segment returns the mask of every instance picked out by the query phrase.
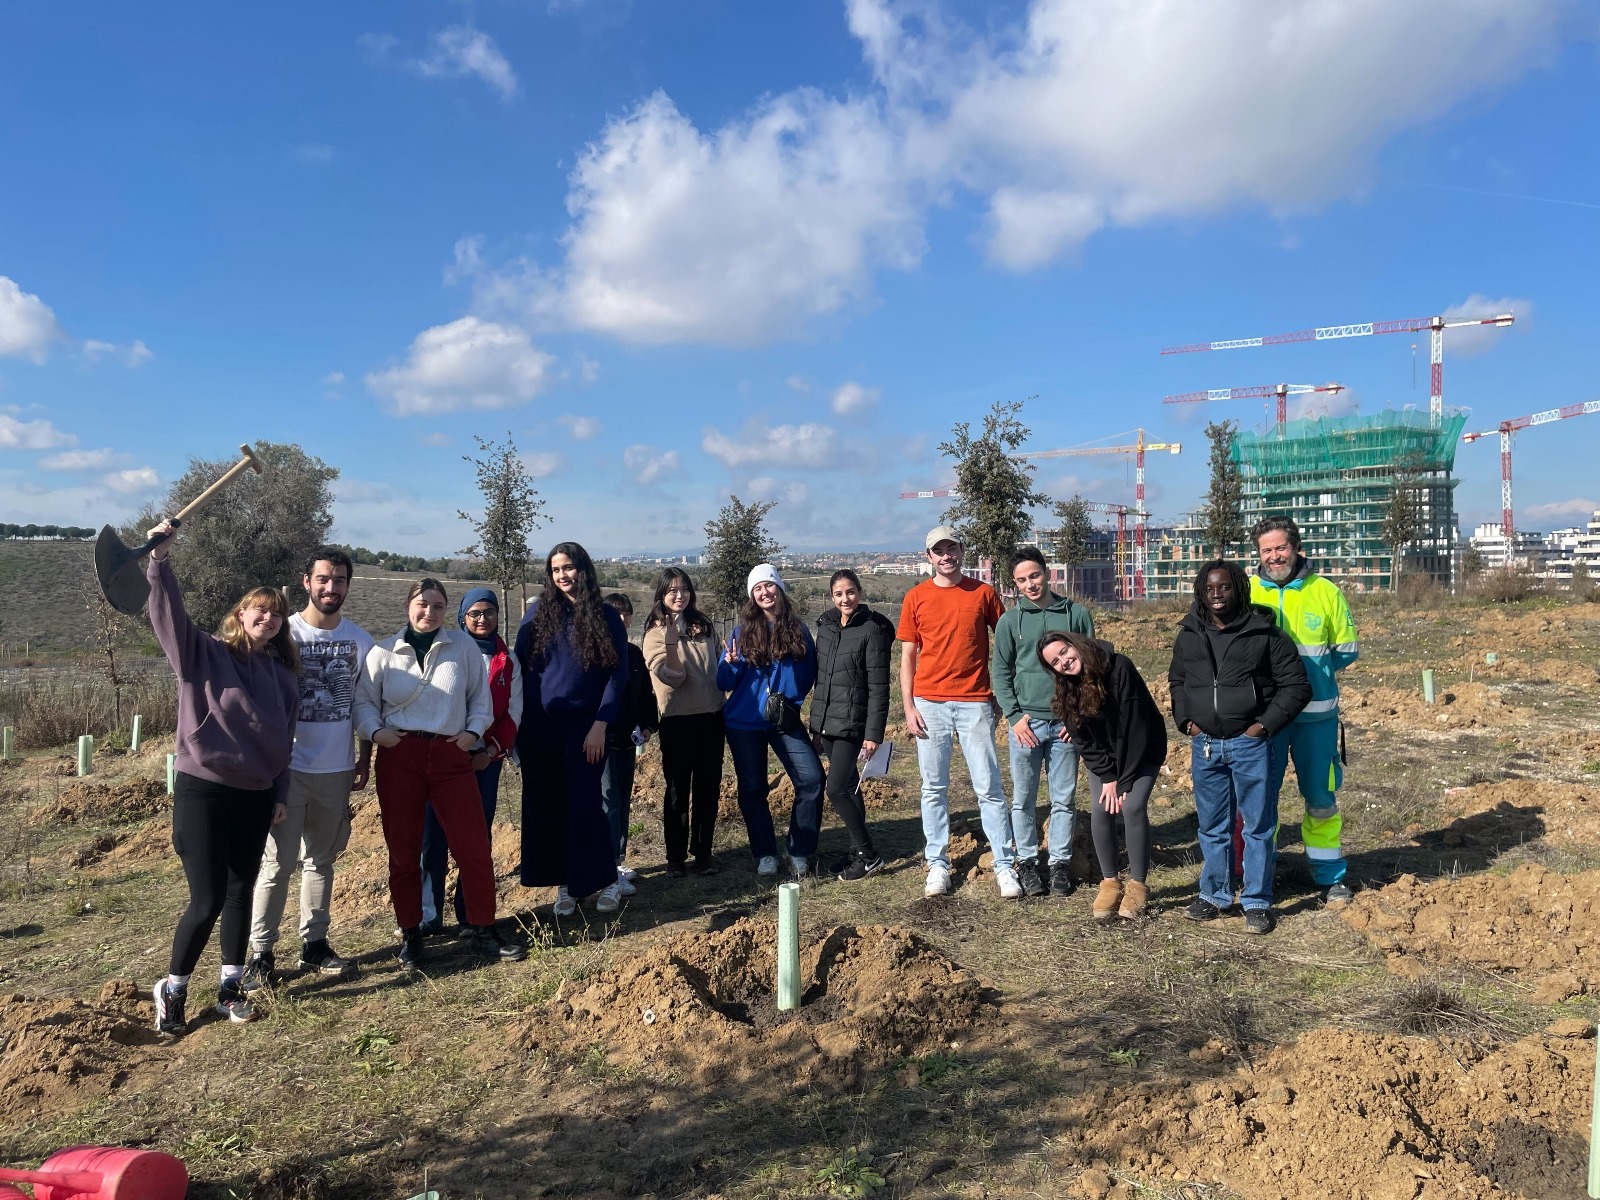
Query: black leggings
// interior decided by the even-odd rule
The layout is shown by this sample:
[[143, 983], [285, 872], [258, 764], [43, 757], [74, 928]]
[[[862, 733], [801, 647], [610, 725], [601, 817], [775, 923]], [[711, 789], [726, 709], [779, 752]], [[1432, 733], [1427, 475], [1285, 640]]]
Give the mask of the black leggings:
[[[1148, 801], [1157, 776], [1153, 767], [1148, 774], [1141, 774], [1134, 782], [1123, 800], [1120, 816], [1123, 823], [1129, 867], [1128, 878], [1143, 883], [1147, 876], [1150, 852], [1150, 834], [1148, 814]], [[1090, 805], [1092, 838], [1102, 879], [1114, 879], [1118, 873], [1117, 839], [1116, 832], [1118, 816], [1107, 813], [1100, 803], [1100, 792], [1104, 782], [1090, 772]]]
[[222, 966], [245, 965], [253, 889], [268, 836], [275, 802], [274, 789], [248, 791], [180, 773], [176, 775], [173, 817], [173, 845], [184, 867], [190, 895], [189, 903], [177, 926], [169, 968], [170, 974], [191, 975], [220, 915], [221, 919], [220, 950]]
[[682, 866], [691, 854], [698, 862], [711, 860], [724, 763], [725, 741], [723, 713], [718, 712], [661, 717], [658, 733], [666, 786], [663, 804], [663, 829], [667, 863]]
[[847, 828], [850, 837], [852, 850], [871, 856], [875, 854], [866, 823], [864, 801], [861, 794], [857, 761], [863, 741], [816, 735], [820, 754], [827, 761], [826, 793], [833, 807]]

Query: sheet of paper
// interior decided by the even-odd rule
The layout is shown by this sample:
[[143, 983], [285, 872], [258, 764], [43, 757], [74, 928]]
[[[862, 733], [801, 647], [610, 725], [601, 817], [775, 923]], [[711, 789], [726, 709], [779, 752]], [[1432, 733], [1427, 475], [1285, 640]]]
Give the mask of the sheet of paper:
[[860, 773], [862, 779], [881, 778], [887, 776], [892, 762], [893, 752], [893, 741], [886, 740], [881, 743], [876, 751], [862, 766]]

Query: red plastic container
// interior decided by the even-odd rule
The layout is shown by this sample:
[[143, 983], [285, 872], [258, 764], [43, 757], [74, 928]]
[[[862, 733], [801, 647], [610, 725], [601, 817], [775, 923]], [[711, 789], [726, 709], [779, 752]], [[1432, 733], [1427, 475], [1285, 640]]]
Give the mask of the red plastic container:
[[[183, 1200], [187, 1190], [188, 1174], [181, 1160], [161, 1152], [121, 1147], [77, 1146], [56, 1151], [36, 1172], [0, 1168], [0, 1182], [34, 1184], [36, 1200]], [[0, 1185], [0, 1200], [8, 1200], [23, 1193]]]

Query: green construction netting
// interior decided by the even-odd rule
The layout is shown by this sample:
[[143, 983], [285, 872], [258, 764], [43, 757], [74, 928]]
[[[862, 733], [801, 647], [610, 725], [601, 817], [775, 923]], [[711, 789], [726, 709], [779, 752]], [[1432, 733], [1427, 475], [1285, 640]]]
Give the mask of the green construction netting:
[[1263, 434], [1241, 433], [1234, 438], [1231, 455], [1248, 474], [1267, 476], [1298, 475], [1392, 466], [1409, 459], [1419, 471], [1452, 470], [1456, 450], [1467, 414], [1446, 414], [1436, 426], [1427, 412], [1388, 410], [1365, 416], [1308, 418], [1287, 422], [1280, 439], [1276, 427]]

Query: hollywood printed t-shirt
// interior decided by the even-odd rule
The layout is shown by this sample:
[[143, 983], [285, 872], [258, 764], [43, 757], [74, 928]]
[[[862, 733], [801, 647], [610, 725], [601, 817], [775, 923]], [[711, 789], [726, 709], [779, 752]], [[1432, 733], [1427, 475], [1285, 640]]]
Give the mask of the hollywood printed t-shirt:
[[290, 634], [300, 650], [302, 671], [299, 681], [299, 710], [290, 769], [312, 775], [350, 770], [356, 765], [352, 713], [357, 677], [375, 640], [351, 620], [342, 618], [338, 626], [326, 631], [311, 625], [298, 612], [289, 618]]
[[954, 586], [942, 587], [932, 580], [922, 582], [905, 595], [896, 636], [900, 641], [920, 643], [913, 684], [914, 696], [934, 701], [984, 701], [990, 699], [990, 633], [1003, 613], [996, 591], [989, 585], [965, 576]]

